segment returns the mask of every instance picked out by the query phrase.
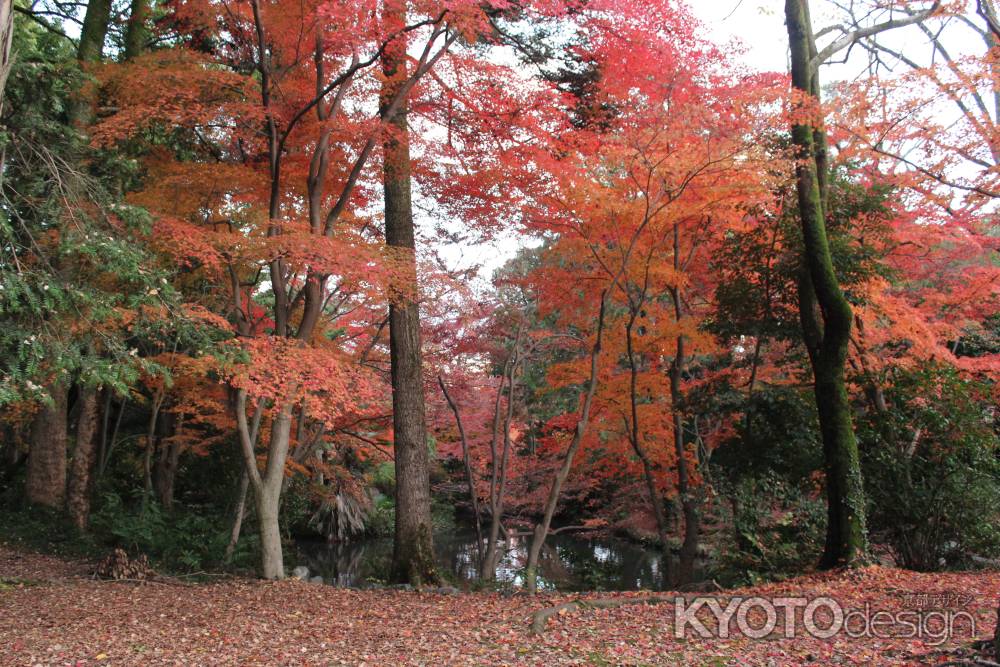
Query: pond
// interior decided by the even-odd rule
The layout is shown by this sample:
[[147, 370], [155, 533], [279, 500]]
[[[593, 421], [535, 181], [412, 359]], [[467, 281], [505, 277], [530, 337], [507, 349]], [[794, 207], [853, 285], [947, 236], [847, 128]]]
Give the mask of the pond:
[[[665, 569], [661, 552], [657, 549], [610, 537], [590, 537], [580, 534], [557, 534], [548, 538], [540, 561], [538, 583], [540, 589], [568, 591], [603, 590], [665, 590], [678, 583], [670, 580], [669, 573], [677, 570], [676, 557], [671, 558], [670, 567]], [[361, 587], [385, 583], [391, 560], [393, 547], [391, 538], [372, 538], [339, 543], [316, 541], [299, 541], [297, 564], [309, 566], [311, 572], [322, 577], [326, 583], [346, 587]], [[450, 579], [459, 586], [468, 586], [479, 579], [476, 533], [460, 531], [435, 535], [436, 558], [441, 572], [450, 573]], [[511, 587], [522, 587], [530, 539], [526, 537], [510, 537], [496, 569], [496, 582]]]

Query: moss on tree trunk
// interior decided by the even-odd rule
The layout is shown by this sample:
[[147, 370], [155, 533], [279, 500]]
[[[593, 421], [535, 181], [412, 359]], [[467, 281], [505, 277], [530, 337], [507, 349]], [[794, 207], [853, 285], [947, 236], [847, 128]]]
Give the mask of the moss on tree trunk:
[[[817, 147], [816, 142], [826, 143], [821, 120], [806, 121], [801, 119], [792, 127], [792, 137], [797, 159], [796, 180], [803, 240], [803, 274], [800, 278], [800, 306], [804, 338], [814, 370], [814, 387], [823, 444], [828, 505], [827, 537], [821, 567], [852, 565], [864, 561], [867, 553], [864, 497], [857, 444], [853, 429], [850, 403], [845, 383], [845, 368], [853, 316], [851, 308], [840, 287], [834, 268], [825, 225], [823, 186], [825, 175], [825, 145]], [[812, 39], [807, 0], [786, 0], [786, 18], [791, 54], [793, 88], [818, 102], [819, 85], [814, 72]]]

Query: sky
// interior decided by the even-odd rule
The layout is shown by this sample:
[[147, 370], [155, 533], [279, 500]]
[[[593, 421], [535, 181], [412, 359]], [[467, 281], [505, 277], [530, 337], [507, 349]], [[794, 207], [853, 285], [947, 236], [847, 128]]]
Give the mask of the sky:
[[745, 63], [753, 69], [761, 71], [787, 71], [787, 38], [785, 34], [783, 0], [689, 0], [688, 5], [694, 14], [705, 26], [708, 31], [708, 39], [716, 43], [724, 44], [734, 39], [738, 39], [746, 50]]

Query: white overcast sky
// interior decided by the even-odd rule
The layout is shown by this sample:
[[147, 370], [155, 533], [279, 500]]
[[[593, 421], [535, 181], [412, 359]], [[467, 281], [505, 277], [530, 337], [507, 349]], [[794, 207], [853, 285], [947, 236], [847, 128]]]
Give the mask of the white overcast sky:
[[708, 33], [705, 37], [716, 43], [725, 43], [733, 39], [739, 39], [747, 50], [745, 60], [747, 65], [761, 71], [787, 71], [787, 40], [784, 24], [784, 0], [689, 0], [688, 4], [694, 15], [704, 23]]

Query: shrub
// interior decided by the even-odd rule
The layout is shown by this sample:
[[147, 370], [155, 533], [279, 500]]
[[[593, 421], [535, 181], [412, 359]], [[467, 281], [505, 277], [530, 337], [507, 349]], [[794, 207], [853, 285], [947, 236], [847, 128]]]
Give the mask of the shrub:
[[[108, 542], [134, 554], [146, 554], [157, 565], [171, 571], [197, 571], [221, 560], [228, 540], [228, 522], [225, 517], [204, 513], [203, 508], [189, 507], [168, 516], [157, 503], [150, 501], [143, 503], [139, 497], [132, 503], [127, 503], [117, 494], [107, 493], [102, 497], [99, 509], [92, 516], [91, 523], [94, 531]], [[246, 552], [242, 550], [238, 557]]]
[[731, 492], [733, 530], [730, 543], [724, 545], [718, 558], [716, 577], [728, 584], [753, 585], [763, 580], [780, 579], [812, 568], [818, 560], [823, 546], [826, 517], [825, 501], [822, 495], [773, 474], [756, 477], [744, 477]]
[[932, 570], [968, 564], [973, 556], [990, 557], [1000, 556], [1000, 511], [996, 502], [1000, 494], [1000, 444], [993, 417], [982, 408], [987, 404], [988, 387], [960, 377], [951, 367], [930, 366], [918, 370], [896, 373], [886, 394], [890, 409], [885, 413], [873, 413], [858, 421], [858, 430], [862, 447], [866, 491], [870, 502], [869, 521], [872, 535], [889, 546], [901, 566], [919, 570]]

